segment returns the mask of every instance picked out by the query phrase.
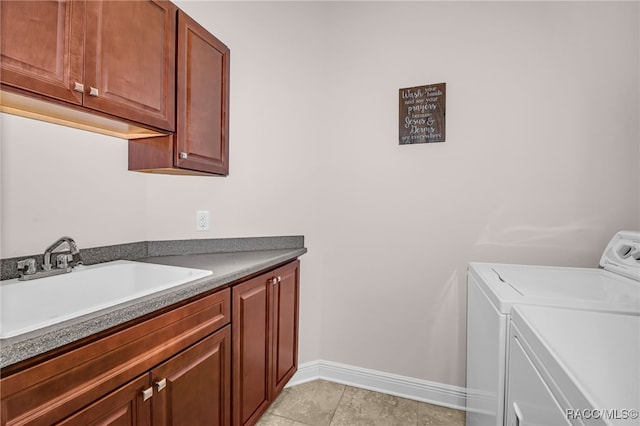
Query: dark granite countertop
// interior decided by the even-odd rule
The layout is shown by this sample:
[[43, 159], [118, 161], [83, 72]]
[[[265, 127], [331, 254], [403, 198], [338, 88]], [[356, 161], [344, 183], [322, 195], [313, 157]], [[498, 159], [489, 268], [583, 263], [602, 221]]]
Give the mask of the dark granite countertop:
[[[126, 259], [161, 264], [211, 270], [212, 275], [74, 319], [7, 339], [0, 339], [0, 367], [4, 368], [19, 362], [84, 338], [211, 290], [216, 289], [258, 272], [265, 271], [275, 266], [294, 259], [306, 253], [303, 237], [265, 237], [257, 238], [147, 242], [144, 250], [137, 252], [141, 257], [122, 256]], [[121, 246], [110, 246], [108, 253], [117, 253]], [[115, 260], [109, 254], [104, 261]], [[105, 250], [102, 248], [89, 250]]]

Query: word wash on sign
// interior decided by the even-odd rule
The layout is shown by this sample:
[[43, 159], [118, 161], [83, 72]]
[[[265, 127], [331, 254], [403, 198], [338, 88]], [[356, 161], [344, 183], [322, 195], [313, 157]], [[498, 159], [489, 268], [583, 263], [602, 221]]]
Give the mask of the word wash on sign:
[[445, 115], [446, 83], [435, 84], [399, 89], [399, 141], [400, 145], [409, 144], [440, 142], [445, 142]]

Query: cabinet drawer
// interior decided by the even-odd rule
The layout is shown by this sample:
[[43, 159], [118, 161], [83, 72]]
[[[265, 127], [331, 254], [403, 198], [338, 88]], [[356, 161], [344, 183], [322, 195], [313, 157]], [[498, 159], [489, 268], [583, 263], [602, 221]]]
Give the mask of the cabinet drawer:
[[2, 425], [49, 425], [62, 419], [152, 368], [172, 356], [230, 322], [230, 289], [225, 289], [119, 331], [93, 342], [1, 379], [0, 385]]

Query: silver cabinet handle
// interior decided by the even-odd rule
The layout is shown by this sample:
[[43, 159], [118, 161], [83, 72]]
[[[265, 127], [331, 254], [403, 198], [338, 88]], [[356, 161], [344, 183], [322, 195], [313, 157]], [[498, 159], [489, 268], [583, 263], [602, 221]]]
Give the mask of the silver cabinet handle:
[[166, 386], [166, 378], [163, 379], [155, 383], [157, 387], [157, 391], [159, 392], [163, 390]]
[[74, 84], [74, 88], [73, 90], [77, 92], [83, 93], [84, 91], [84, 85], [78, 82], [75, 82]]
[[277, 283], [278, 282], [276, 277], [272, 277], [274, 278], [269, 279], [270, 284], [272, 285], [276, 285]]
[[188, 154], [185, 152], [180, 152], [180, 155], [179, 155], [181, 159], [186, 159], [188, 158]]
[[149, 399], [153, 396], [153, 388], [151, 387], [147, 389], [142, 391], [143, 401], [147, 401]]
[[277, 276], [277, 283], [280, 283], [281, 281], [281, 276]]
[[90, 91], [89, 95], [94, 97], [98, 97], [99, 96], [99, 92], [97, 88], [91, 87], [90, 86]]

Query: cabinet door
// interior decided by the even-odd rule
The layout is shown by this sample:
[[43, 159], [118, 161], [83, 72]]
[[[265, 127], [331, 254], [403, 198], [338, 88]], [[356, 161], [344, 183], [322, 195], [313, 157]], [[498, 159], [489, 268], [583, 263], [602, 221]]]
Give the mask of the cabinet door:
[[170, 131], [175, 130], [175, 63], [176, 7], [168, 1], [87, 1], [85, 63], [85, 106], [121, 117]]
[[254, 424], [269, 405], [270, 390], [270, 378], [269, 367], [270, 363], [269, 316], [269, 290], [266, 275], [261, 275], [233, 288], [232, 293], [233, 354], [233, 422], [234, 426]]
[[273, 315], [272, 330], [272, 368], [273, 400], [278, 395], [297, 370], [298, 326], [299, 275], [299, 260], [273, 271], [277, 278], [272, 287], [272, 311]]
[[0, 73], [2, 84], [36, 93], [42, 95], [77, 104], [82, 103], [82, 91], [74, 92], [75, 82], [83, 83], [83, 34], [85, 3], [73, 1], [10, 1], [2, 0], [0, 4], [0, 35], [1, 69]]
[[155, 393], [152, 402], [153, 426], [199, 425], [224, 426], [230, 424], [230, 368], [231, 346], [230, 325], [218, 331], [151, 371], [151, 375]]
[[150, 388], [149, 377], [147, 373], [145, 375], [133, 381], [103, 398], [70, 417], [58, 423], [59, 426], [89, 426], [96, 425], [105, 426], [109, 425], [114, 426], [151, 426], [151, 400], [143, 398], [143, 391]]
[[177, 76], [177, 125], [174, 155], [175, 165], [180, 168], [224, 175], [228, 174], [229, 143], [228, 136], [229, 117], [228, 113], [229, 101], [229, 48], [187, 15], [179, 11], [178, 17]]

